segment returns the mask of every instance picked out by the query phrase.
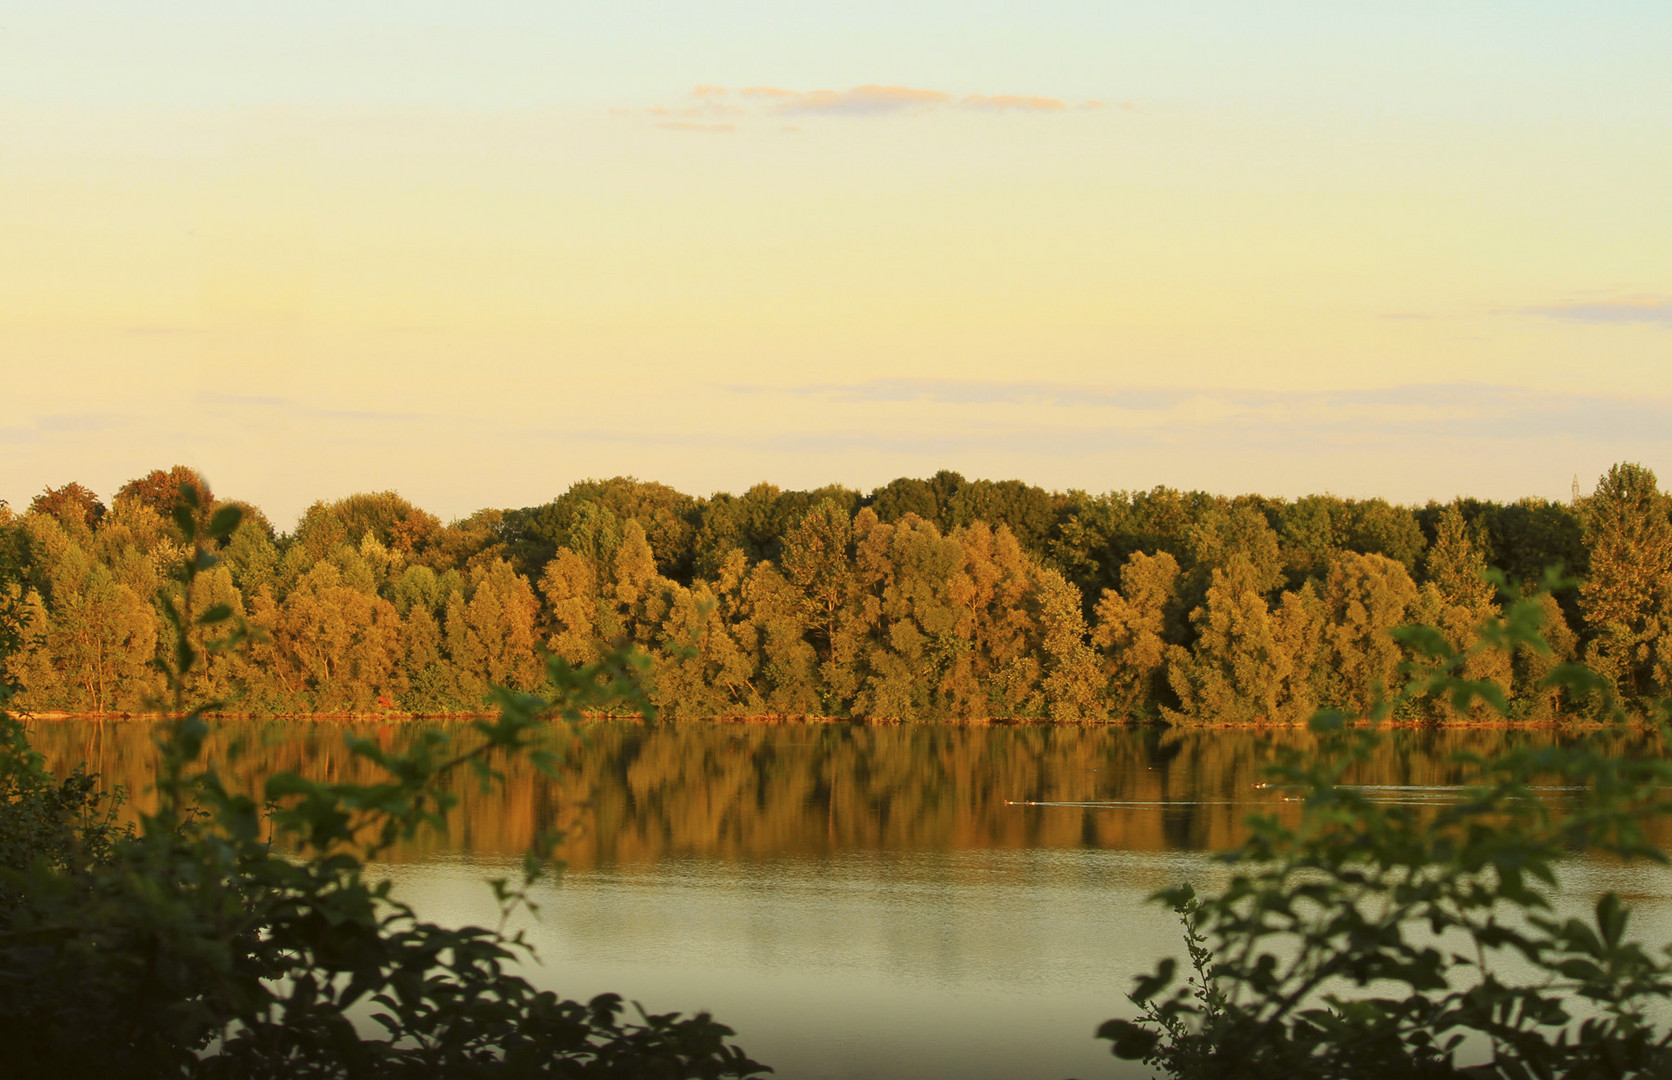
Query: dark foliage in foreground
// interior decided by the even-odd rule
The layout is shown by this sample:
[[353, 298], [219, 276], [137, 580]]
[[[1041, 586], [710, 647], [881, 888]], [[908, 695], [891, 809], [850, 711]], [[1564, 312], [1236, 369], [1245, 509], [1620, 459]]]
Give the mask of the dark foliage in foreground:
[[[188, 492], [174, 519], [186, 552], [164, 603], [176, 630], [164, 674], [184, 715], [158, 745], [158, 807], [130, 831], [112, 826], [111, 801], [81, 772], [57, 781], [45, 774], [15, 719], [0, 720], [0, 1075], [140, 1077], [541, 1077], [690, 1080], [750, 1076], [766, 1071], [728, 1041], [732, 1032], [706, 1015], [648, 1014], [610, 994], [581, 1004], [535, 988], [511, 969], [530, 952], [520, 936], [474, 926], [456, 930], [423, 921], [365, 873], [365, 864], [402, 838], [442, 825], [452, 802], [443, 780], [463, 767], [492, 784], [496, 758], [521, 753], [551, 763], [540, 737], [589, 708], [644, 705], [634, 659], [621, 652], [580, 670], [553, 660], [548, 695], [500, 693], [498, 719], [476, 723], [465, 746], [432, 731], [405, 754], [387, 754], [372, 741], [352, 740], [351, 751], [382, 769], [384, 779], [367, 785], [322, 783], [285, 773], [270, 778], [260, 799], [226, 788], [212, 763], [201, 760], [210, 703], [184, 710], [186, 684], [207, 657], [237, 644], [243, 633], [225, 606], [194, 606], [193, 592], [218, 562], [210, 547], [237, 529], [239, 510], [225, 507], [211, 517]], [[505, 917], [522, 904], [542, 865], [532, 855], [522, 883], [493, 882]], [[230, 628], [225, 637], [204, 643], [203, 634]]]
[[[1492, 760], [1467, 755], [1459, 763], [1473, 780], [1452, 800], [1437, 805], [1385, 803], [1343, 781], [1384, 736], [1325, 712], [1312, 720], [1320, 752], [1284, 754], [1271, 777], [1304, 803], [1297, 823], [1273, 815], [1253, 818], [1249, 840], [1229, 858], [1236, 873], [1221, 895], [1198, 898], [1188, 885], [1157, 894], [1184, 918], [1190, 972], [1168, 958], [1134, 988], [1137, 1020], [1111, 1020], [1098, 1031], [1121, 1057], [1141, 1059], [1179, 1080], [1350, 1080], [1354, 1078], [1616, 1078], [1672, 1076], [1672, 1032], [1661, 1026], [1672, 991], [1672, 950], [1631, 938], [1629, 904], [1608, 890], [1585, 919], [1557, 913], [1561, 861], [1587, 849], [1624, 859], [1668, 860], [1644, 832], [1645, 818], [1672, 812], [1672, 762], [1665, 757], [1621, 761], [1579, 744], [1518, 750]], [[1503, 688], [1465, 676], [1468, 661], [1430, 627], [1408, 627], [1400, 633], [1418, 654], [1400, 698], [1446, 695], [1461, 708], [1474, 699], [1504, 710]], [[1481, 648], [1540, 648], [1541, 605], [1523, 598], [1483, 631]], [[1577, 699], [1607, 699], [1613, 683], [1582, 667], [1565, 665], [1549, 675]], [[1459, 1073], [1454, 1055], [1470, 1036], [1489, 1060]], [[1398, 705], [1391, 697], [1373, 711], [1383, 718]]]

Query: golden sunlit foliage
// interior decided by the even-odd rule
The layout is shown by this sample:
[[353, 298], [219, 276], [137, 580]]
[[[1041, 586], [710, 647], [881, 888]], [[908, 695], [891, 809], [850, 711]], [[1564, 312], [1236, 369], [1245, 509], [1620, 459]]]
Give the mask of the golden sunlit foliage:
[[[620, 640], [651, 656], [650, 691], [667, 716], [817, 715], [903, 721], [1014, 718], [1079, 722], [1298, 723], [1320, 706], [1361, 712], [1407, 657], [1388, 630], [1418, 620], [1466, 650], [1501, 600], [1489, 573], [1520, 589], [1559, 565], [1572, 582], [1543, 602], [1552, 654], [1478, 652], [1467, 675], [1509, 683], [1517, 717], [1549, 721], [1565, 704], [1539, 682], [1556, 662], [1581, 655], [1610, 675], [1629, 704], [1672, 689], [1672, 502], [1642, 465], [1618, 465], [1573, 506], [1526, 499], [1506, 506], [1472, 500], [1415, 508], [1324, 495], [1288, 500], [1172, 491], [1056, 494], [1015, 481], [970, 481], [953, 472], [897, 480], [867, 495], [838, 487], [789, 492], [767, 485], [701, 499], [631, 477], [581, 483], [543, 507], [484, 511], [448, 525], [390, 491], [313, 504], [291, 534], [278, 534], [252, 506], [198, 592], [202, 605], [224, 605], [263, 633], [248, 656], [216, 658], [194, 689], [252, 714], [430, 714], [480, 711], [489, 685], [532, 686], [545, 653], [586, 664]], [[8, 594], [27, 616], [26, 645], [10, 662], [25, 708], [70, 713], [140, 712], [157, 693], [161, 568], [181, 556], [177, 529], [158, 509], [187, 484], [212, 499], [198, 474], [177, 465], [129, 482], [105, 505], [78, 483], [46, 490], [25, 513], [0, 517]], [[1469, 720], [1436, 700], [1412, 705], [1408, 720]]]

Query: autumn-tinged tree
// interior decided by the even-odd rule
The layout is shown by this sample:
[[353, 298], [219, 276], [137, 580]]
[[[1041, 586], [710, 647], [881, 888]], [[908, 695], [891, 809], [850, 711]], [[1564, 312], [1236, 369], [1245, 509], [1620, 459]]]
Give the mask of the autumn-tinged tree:
[[393, 491], [375, 493], [358, 493], [336, 501], [314, 503], [305, 512], [294, 533], [294, 540], [306, 549], [314, 560], [325, 558], [341, 544], [357, 546], [368, 533], [382, 544], [412, 554], [421, 553], [441, 530], [439, 518], [414, 506]]
[[[542, 508], [482, 511], [448, 526], [389, 492], [314, 504], [290, 537], [278, 535], [253, 506], [221, 548], [218, 575], [201, 589], [271, 631], [259, 664], [212, 669], [201, 691], [263, 709], [360, 711], [380, 701], [423, 712], [477, 708], [488, 682], [526, 683], [539, 650], [585, 664], [616, 638], [634, 642], [652, 657], [651, 690], [668, 715], [704, 716], [743, 711], [951, 721], [1013, 716], [1091, 719], [1183, 715], [1297, 720], [1319, 705], [1366, 706], [1350, 689], [1396, 678], [1399, 655], [1385, 631], [1414, 617], [1434, 624], [1463, 649], [1495, 601], [1480, 573], [1491, 566], [1524, 584], [1552, 562], [1589, 574], [1583, 591], [1558, 592], [1546, 633], [1561, 655], [1573, 655], [1582, 609], [1585, 649], [1636, 698], [1672, 686], [1667, 500], [1641, 466], [1618, 466], [1581, 508], [1528, 499], [1508, 506], [1468, 499], [1420, 510], [1322, 495], [1293, 500], [1174, 491], [1052, 493], [1017, 481], [970, 480], [952, 471], [894, 481], [863, 497], [841, 486], [788, 491], [769, 484], [701, 500], [630, 478], [583, 482]], [[0, 597], [77, 658], [66, 632], [119, 609], [158, 615], [159, 566], [182, 556], [165, 504], [197, 475], [179, 466], [125, 484], [106, 513], [80, 484], [48, 491], [0, 530], [16, 549]], [[136, 668], [90, 683], [39, 647], [17, 654], [10, 669], [41, 708], [128, 707], [151, 692], [141, 633], [116, 651], [141, 656]], [[1565, 704], [1538, 685], [1551, 661], [1520, 653], [1481, 675], [1510, 675], [1524, 715], [1554, 716]]]
[[89, 529], [95, 528], [106, 514], [106, 507], [91, 490], [76, 482], [72, 482], [58, 488], [47, 487], [31, 501], [29, 512], [50, 516], [66, 527], [79, 526]]
[[399, 699], [401, 706], [416, 713], [438, 713], [476, 709], [480, 703], [468, 698], [460, 688], [458, 675], [447, 657], [441, 622], [454, 596], [464, 592], [465, 583], [457, 571], [451, 569], [440, 575], [427, 565], [408, 565], [389, 589], [389, 596], [401, 621], [402, 669], [406, 678], [406, 687]]
[[330, 561], [320, 561], [305, 573], [280, 603], [265, 587], [250, 599], [250, 621], [265, 637], [252, 647], [252, 693], [279, 711], [369, 712], [381, 698], [395, 699], [404, 691], [399, 617], [391, 601], [345, 583], [342, 571]]
[[991, 529], [978, 521], [955, 530], [952, 537], [963, 551], [963, 569], [950, 583], [949, 598], [959, 608], [958, 635], [971, 644], [957, 653], [947, 683], [947, 707], [955, 719], [1024, 716], [1032, 709], [1044, 668], [1035, 643], [1039, 628], [1032, 600], [1037, 590], [1038, 561], [1027, 554], [1007, 525]]
[[807, 640], [800, 593], [772, 563], [759, 563], [745, 571], [737, 584], [737, 610], [743, 621], [735, 633], [754, 673], [753, 687], [765, 712], [778, 715], [819, 715], [830, 711], [820, 689], [817, 655]]
[[532, 587], [507, 561], [500, 560], [487, 567], [479, 567], [471, 576], [468, 601], [458, 592], [448, 597], [445, 622], [447, 648], [458, 679], [461, 694], [472, 706], [480, 706], [492, 685], [524, 691], [532, 690], [543, 681], [543, 671], [536, 654], [536, 624], [539, 608]]
[[1308, 578], [1296, 589], [1283, 592], [1272, 612], [1272, 624], [1277, 650], [1288, 659], [1279, 680], [1272, 719], [1285, 723], [1302, 724], [1325, 702], [1329, 674], [1326, 668], [1326, 625], [1328, 616], [1315, 582]]
[[650, 691], [661, 715], [674, 719], [744, 715], [759, 712], [763, 704], [753, 685], [754, 666], [734, 636], [719, 599], [707, 583], [699, 582], [689, 589], [672, 583], [667, 593], [668, 606], [658, 633], [654, 682]]
[[674, 584], [659, 574], [653, 550], [638, 520], [631, 517], [623, 526], [620, 542], [611, 560], [606, 593], [608, 604], [606, 619], [600, 629], [611, 639], [619, 637], [645, 647], [655, 640], [658, 628], [668, 609], [668, 592]]
[[1555, 721], [1568, 714], [1571, 706], [1563, 697], [1561, 689], [1546, 685], [1545, 680], [1558, 665], [1574, 660], [1578, 653], [1578, 637], [1568, 625], [1561, 606], [1554, 596], [1542, 593], [1538, 599], [1543, 619], [1541, 633], [1549, 647], [1548, 653], [1538, 651], [1525, 644], [1519, 645], [1511, 658], [1512, 674], [1511, 684], [1512, 698], [1521, 718], [1537, 721]]
[[[192, 673], [188, 680], [188, 694], [197, 701], [220, 701], [233, 710], [245, 707], [248, 664], [246, 656], [239, 652], [205, 649], [206, 643], [219, 637], [224, 628], [209, 629], [195, 623], [214, 607], [223, 606], [238, 620], [247, 616], [244, 598], [234, 582], [230, 568], [223, 562], [198, 575], [193, 587], [193, 605], [191, 613], [193, 643], [204, 656], [202, 668]], [[179, 602], [179, 597], [170, 597], [171, 602]]]
[[1159, 700], [1169, 637], [1169, 618], [1176, 609], [1179, 565], [1173, 556], [1163, 551], [1152, 555], [1136, 552], [1121, 570], [1121, 590], [1105, 589], [1097, 605], [1092, 640], [1102, 652], [1110, 713], [1117, 718], [1139, 718]]
[[1034, 574], [1034, 618], [1037, 627], [1042, 676], [1040, 685], [1045, 717], [1058, 722], [1102, 722], [1109, 718], [1099, 694], [1101, 675], [1097, 654], [1087, 643], [1088, 635], [1079, 595], [1056, 570], [1041, 567]]
[[99, 713], [137, 709], [162, 688], [151, 667], [157, 640], [157, 616], [150, 603], [118, 580], [110, 568], [96, 561], [73, 540], [57, 546], [49, 568], [50, 606], [36, 593], [30, 598], [28, 635], [36, 640], [32, 661], [23, 663], [26, 705]]
[[932, 718], [940, 710], [944, 679], [957, 653], [971, 645], [957, 633], [958, 611], [950, 590], [952, 577], [962, 569], [963, 553], [957, 542], [941, 536], [934, 524], [909, 512], [894, 524], [878, 523], [860, 538], [857, 550], [858, 577], [874, 604], [873, 637], [864, 659], [867, 675], [855, 702], [856, 712], [869, 717], [906, 720]]
[[174, 508], [187, 488], [194, 489], [202, 505], [208, 506], [214, 503], [208, 484], [197, 471], [182, 465], [176, 465], [167, 470], [158, 469], [125, 484], [114, 494], [113, 503], [131, 502], [149, 509], [165, 521], [170, 519]]
[[1179, 709], [1162, 711], [1170, 720], [1214, 723], [1269, 722], [1277, 718], [1280, 688], [1289, 671], [1291, 659], [1279, 646], [1277, 630], [1262, 588], [1271, 578], [1272, 567], [1258, 568], [1251, 559], [1232, 555], [1223, 568], [1215, 568], [1203, 604], [1191, 614], [1197, 637], [1190, 651], [1174, 645], [1168, 649], [1168, 680], [1180, 702]]
[[1580, 588], [1580, 606], [1591, 640], [1586, 654], [1589, 662], [1615, 679], [1623, 696], [1643, 700], [1672, 691], [1672, 500], [1659, 490], [1654, 472], [1638, 464], [1616, 464], [1599, 481], [1595, 492], [1581, 503], [1581, 514], [1590, 551], [1589, 577]]
[[409, 551], [409, 558], [431, 568], [439, 573], [451, 569], [468, 573], [499, 558], [508, 558], [519, 571], [532, 578], [538, 576], [550, 554], [546, 551], [536, 564], [519, 559], [505, 538], [505, 513], [497, 509], [484, 509], [449, 524], [431, 535], [423, 551]]
[[828, 501], [819, 504], [790, 529], [785, 538], [781, 560], [784, 575], [801, 591], [805, 623], [811, 628], [821, 663], [830, 661], [842, 613], [851, 602], [855, 585], [852, 564], [852, 523], [847, 511]]
[[550, 653], [576, 665], [591, 662], [599, 654], [600, 638], [599, 609], [600, 603], [598, 574], [593, 562], [565, 546], [559, 549], [547, 565], [540, 581], [540, 589], [545, 601], [547, 624], [546, 646]]

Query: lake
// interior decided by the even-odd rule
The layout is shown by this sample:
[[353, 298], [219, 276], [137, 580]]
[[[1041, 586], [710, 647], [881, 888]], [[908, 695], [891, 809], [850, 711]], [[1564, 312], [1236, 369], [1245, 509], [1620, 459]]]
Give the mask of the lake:
[[[378, 871], [395, 877], [399, 894], [430, 919], [492, 924], [497, 912], [484, 878], [518, 872], [521, 853], [541, 830], [561, 829], [562, 878], [537, 889], [541, 917], [528, 928], [544, 963], [527, 971], [533, 981], [575, 998], [613, 989], [655, 1011], [709, 1010], [738, 1031], [738, 1042], [785, 1078], [1080, 1078], [1148, 1075], [1113, 1059], [1091, 1033], [1104, 1018], [1132, 1013], [1124, 993], [1161, 955], [1183, 955], [1176, 916], [1145, 901], [1156, 889], [1185, 880], [1212, 889], [1224, 873], [1210, 853], [1235, 845], [1250, 811], [1294, 812], [1279, 793], [1256, 786], [1276, 744], [1309, 745], [1306, 732], [1190, 731], [1096, 727], [693, 723], [653, 725], [624, 721], [586, 724], [566, 746], [559, 777], [548, 780], [523, 762], [505, 763], [505, 784], [491, 793], [462, 776], [451, 831], [400, 848]], [[296, 721], [216, 722], [207, 750], [235, 782], [254, 787], [268, 773], [289, 768], [323, 778], [368, 777], [342, 745], [345, 730], [397, 747], [416, 734], [414, 724], [342, 725]], [[1356, 781], [1415, 799], [1462, 776], [1449, 757], [1461, 749], [1492, 752], [1558, 738], [1549, 730], [1397, 730]], [[156, 730], [147, 722], [32, 722], [30, 736], [55, 768], [82, 762], [145, 802]], [[1654, 942], [1672, 941], [1672, 880], [1663, 869], [1587, 860], [1564, 872], [1569, 901], [1579, 907], [1610, 887], [1638, 904], [1634, 930]], [[1606, 735], [1616, 753], [1633, 753], [1640, 736]]]

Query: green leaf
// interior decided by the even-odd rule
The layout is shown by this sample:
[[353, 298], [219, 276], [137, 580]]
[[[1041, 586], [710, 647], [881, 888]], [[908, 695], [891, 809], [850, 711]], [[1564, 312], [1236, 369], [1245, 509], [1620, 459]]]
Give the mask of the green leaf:
[[229, 505], [221, 508], [215, 512], [209, 525], [208, 534], [212, 539], [223, 540], [227, 538], [237, 529], [243, 518], [243, 511], [239, 506]]
[[1331, 709], [1323, 709], [1314, 713], [1308, 721], [1308, 728], [1316, 734], [1323, 734], [1339, 732], [1343, 730], [1346, 718], [1341, 712]]
[[1126, 1020], [1112, 1019], [1099, 1025], [1095, 1038], [1112, 1041], [1111, 1054], [1124, 1060], [1142, 1060], [1153, 1050], [1160, 1038], [1159, 1033]]
[[196, 619], [198, 625], [205, 626], [213, 625], [231, 618], [234, 614], [231, 606], [224, 604], [213, 605]]
[[1130, 996], [1138, 1002], [1147, 1002], [1152, 1000], [1173, 981], [1177, 966], [1176, 961], [1170, 957], [1159, 960], [1155, 973], [1139, 977]]

